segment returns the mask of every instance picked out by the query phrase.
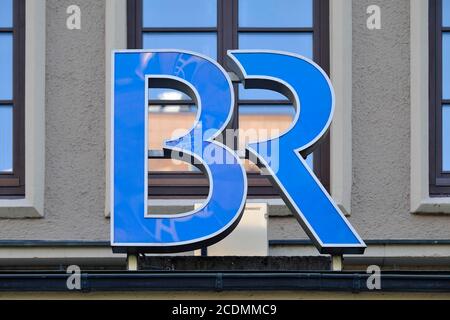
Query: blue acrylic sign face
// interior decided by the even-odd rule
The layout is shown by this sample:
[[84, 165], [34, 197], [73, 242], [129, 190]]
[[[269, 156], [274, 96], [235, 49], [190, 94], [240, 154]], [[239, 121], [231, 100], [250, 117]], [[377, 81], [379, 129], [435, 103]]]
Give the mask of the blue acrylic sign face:
[[[224, 131], [233, 116], [234, 100], [233, 88], [227, 73], [214, 60], [195, 53], [178, 50], [126, 50], [113, 53], [113, 83], [112, 146], [111, 243], [116, 252], [138, 250], [148, 252], [177, 252], [197, 249], [218, 242], [231, 232], [239, 222], [244, 208], [247, 190], [246, 173], [236, 153], [214, 139]], [[286, 95], [297, 109], [295, 120], [290, 129], [279, 137], [246, 146], [248, 153], [258, 158], [258, 164], [266, 168], [276, 186], [300, 223], [321, 252], [335, 254], [364, 252], [365, 245], [310, 169], [303, 158], [309, 154], [329, 129], [334, 107], [334, 94], [329, 80], [323, 70], [311, 61], [295, 54], [270, 51], [235, 50], [228, 53], [231, 67], [244, 83], [246, 88], [270, 89]], [[148, 87], [178, 89], [187, 93], [195, 100], [199, 111], [191, 130], [185, 135], [173, 140], [167, 140], [163, 146], [165, 154], [182, 154], [196, 160], [209, 179], [210, 189], [208, 198], [202, 207], [194, 211], [176, 215], [147, 215], [148, 174], [148, 143], [147, 139], [148, 113]], [[266, 156], [275, 152], [280, 154], [276, 161]]]

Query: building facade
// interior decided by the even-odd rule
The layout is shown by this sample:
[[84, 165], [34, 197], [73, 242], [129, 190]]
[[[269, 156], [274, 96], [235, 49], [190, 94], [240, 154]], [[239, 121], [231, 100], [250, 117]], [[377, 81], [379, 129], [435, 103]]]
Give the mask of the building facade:
[[[103, 270], [127, 270], [127, 255], [113, 254], [110, 245], [110, 182], [111, 53], [113, 49], [172, 48], [192, 50], [209, 56], [227, 68], [225, 53], [231, 49], [272, 49], [299, 53], [317, 62], [330, 76], [336, 94], [336, 110], [329, 135], [308, 159], [308, 163], [368, 246], [364, 254], [343, 256], [341, 281], [321, 288], [308, 284], [290, 287], [276, 281], [253, 291], [250, 283], [244, 284], [245, 292], [235, 293], [236, 287], [223, 287], [200, 283], [175, 294], [169, 284], [167, 290], [150, 273], [139, 293], [129, 293], [127, 297], [185, 297], [199, 288], [224, 291], [215, 297], [288, 297], [292, 298], [337, 297], [405, 297], [401, 292], [412, 291], [420, 297], [450, 297], [450, 188], [450, 0], [285, 0], [281, 1], [223, 0], [194, 1], [120, 0], [97, 1], [79, 0], [0, 0], [0, 178], [0, 263], [6, 296], [33, 295], [32, 276], [25, 285], [15, 278], [6, 278], [6, 271], [32, 270], [37, 273], [50, 270], [65, 280], [67, 265], [78, 265], [82, 270], [92, 270], [90, 283], [98, 293], [67, 293], [77, 297], [108, 296], [100, 288]], [[320, 255], [275, 190], [254, 165], [247, 163], [250, 205], [259, 208], [258, 232], [266, 235], [264, 244], [254, 242], [255, 250], [268, 254], [266, 262], [289, 257], [304, 259], [273, 268], [281, 274], [283, 270], [327, 273], [334, 264], [330, 257]], [[149, 160], [149, 186], [150, 212], [185, 212], [207, 198], [208, 184], [204, 176], [188, 164], [177, 165], [156, 155]], [[233, 122], [234, 129], [287, 129], [294, 113], [287, 98], [265, 91], [246, 91], [236, 85], [239, 115]], [[195, 117], [196, 106], [191, 99], [176, 91], [156, 90], [150, 94], [149, 138], [151, 149], [157, 150], [173, 130], [187, 128]], [[208, 255], [208, 249], [200, 253], [185, 253], [177, 259], [154, 257], [162, 270], [176, 266], [174, 272], [201, 267], [216, 284], [215, 270], [230, 270], [230, 260], [197, 256]], [[385, 291], [354, 294], [359, 274], [366, 275], [368, 265], [375, 265], [394, 278]], [[252, 259], [243, 257], [236, 262], [242, 272], [253, 270], [273, 271]], [[119, 285], [111, 275], [109, 294], [119, 296], [120, 288], [133, 287], [135, 279]], [[143, 272], [152, 270], [152, 257], [140, 258], [138, 262]], [[411, 276], [412, 290], [400, 283], [403, 270]], [[425, 274], [431, 278], [422, 288], [416, 281]], [[60, 290], [58, 282], [46, 295]], [[237, 249], [227, 255], [244, 255]], [[201, 263], [210, 258], [214, 266]]]

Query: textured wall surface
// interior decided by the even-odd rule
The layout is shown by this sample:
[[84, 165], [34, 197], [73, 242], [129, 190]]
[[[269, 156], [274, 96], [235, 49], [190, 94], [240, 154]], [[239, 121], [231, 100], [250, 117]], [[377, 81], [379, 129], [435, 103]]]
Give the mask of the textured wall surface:
[[[0, 219], [0, 239], [61, 240], [109, 240], [109, 219], [104, 218], [105, 170], [105, 119], [104, 108], [105, 100], [104, 23], [105, 1], [77, 0], [82, 11], [82, 30], [69, 31], [66, 27], [66, 8], [74, 2], [68, 1], [47, 0], [47, 13], [46, 172], [45, 219], [16, 220]], [[412, 215], [409, 209], [410, 169], [410, 64], [409, 0], [354, 0], [353, 5], [353, 162], [352, 212], [351, 221], [364, 239], [450, 239], [450, 217]], [[286, 215], [287, 211], [285, 207], [270, 206], [269, 212], [278, 215], [269, 220], [269, 239], [298, 239], [306, 237], [294, 218]], [[382, 9], [382, 29], [371, 31], [366, 28], [366, 7], [377, 3]]]
[[[411, 214], [409, 205], [410, 175], [410, 1], [406, 0], [358, 0], [353, 2], [353, 160], [352, 223], [365, 239], [450, 239], [450, 217], [420, 216]], [[382, 12], [382, 29], [370, 31], [366, 26], [366, 8], [373, 4], [380, 5]]]
[[81, 30], [67, 30], [66, 25], [66, 9], [74, 1], [47, 0], [46, 63], [46, 176], [45, 203], [45, 219], [13, 220], [0, 220], [1, 239], [35, 239], [44, 240], [59, 239], [82, 240], [109, 239], [109, 221], [104, 218], [105, 170], [105, 125], [104, 108], [105, 102], [104, 21], [105, 1], [80, 0], [75, 3], [80, 6], [82, 14]]

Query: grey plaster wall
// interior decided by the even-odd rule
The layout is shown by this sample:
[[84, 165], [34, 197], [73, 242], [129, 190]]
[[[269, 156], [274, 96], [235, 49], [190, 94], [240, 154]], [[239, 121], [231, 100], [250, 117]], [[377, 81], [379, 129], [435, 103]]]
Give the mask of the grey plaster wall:
[[[67, 31], [65, 9], [74, 2], [67, 0], [47, 0], [46, 139], [46, 168], [45, 219], [0, 219], [0, 239], [59, 240], [109, 240], [109, 219], [104, 218], [105, 170], [105, 76], [104, 45], [105, 1], [77, 0], [82, 12], [82, 30]], [[353, 5], [353, 164], [352, 211], [351, 222], [365, 239], [450, 239], [450, 217], [412, 215], [409, 210], [410, 168], [410, 41], [409, 0], [354, 0]], [[271, 217], [269, 224], [269, 239], [293, 239], [306, 238], [293, 217]], [[369, 31], [366, 27], [366, 7], [372, 4], [379, 4], [382, 10], [382, 30]], [[269, 206], [270, 213], [279, 215], [288, 212], [285, 207]]]
[[[365, 239], [450, 239], [450, 217], [420, 216], [411, 214], [409, 197], [410, 187], [410, 0], [354, 0], [353, 5], [353, 113], [352, 117], [353, 133], [353, 156], [352, 223]], [[379, 5], [382, 11], [382, 29], [370, 31], [366, 26], [366, 8], [373, 4]]]
[[105, 171], [105, 58], [105, 29], [105, 1], [80, 0], [76, 1], [82, 12], [81, 30], [67, 30], [66, 25], [66, 8], [75, 3], [69, 0], [47, 0], [46, 17], [47, 24], [46, 35], [46, 161], [45, 219], [0, 220], [0, 239], [27, 239], [50, 240], [54, 239], [87, 240], [109, 239], [109, 221], [104, 218]]

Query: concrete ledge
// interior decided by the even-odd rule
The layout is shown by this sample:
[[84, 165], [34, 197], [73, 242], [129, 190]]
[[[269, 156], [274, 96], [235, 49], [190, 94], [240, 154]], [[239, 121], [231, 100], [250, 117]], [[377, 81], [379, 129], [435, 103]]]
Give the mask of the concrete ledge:
[[446, 215], [450, 214], [450, 197], [433, 198], [429, 197], [424, 199], [415, 206], [417, 207], [412, 207], [412, 213], [419, 215], [424, 214]]
[[0, 218], [7, 219], [13, 219], [34, 218], [43, 218], [43, 212], [36, 207], [27, 200], [25, 199], [20, 199], [18, 200], [4, 200], [0, 201]]

